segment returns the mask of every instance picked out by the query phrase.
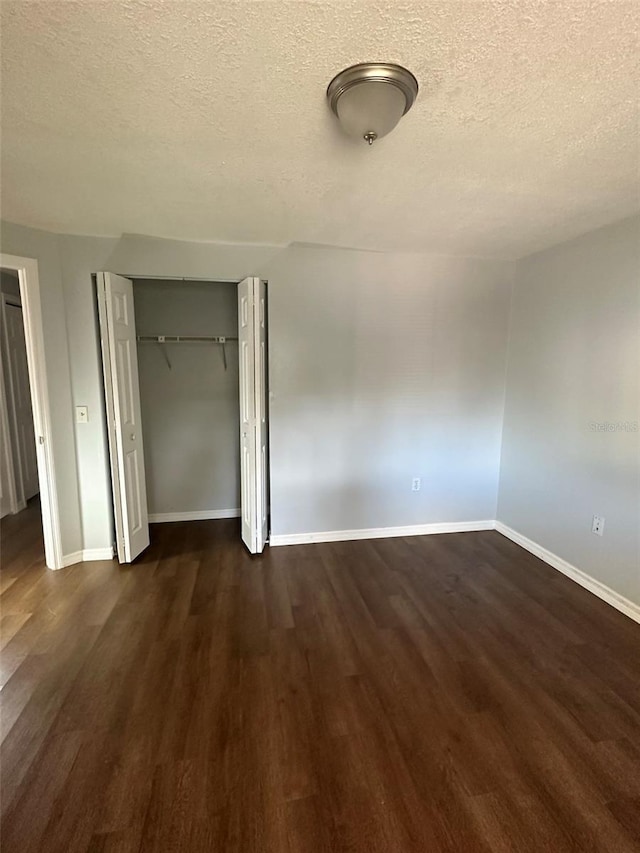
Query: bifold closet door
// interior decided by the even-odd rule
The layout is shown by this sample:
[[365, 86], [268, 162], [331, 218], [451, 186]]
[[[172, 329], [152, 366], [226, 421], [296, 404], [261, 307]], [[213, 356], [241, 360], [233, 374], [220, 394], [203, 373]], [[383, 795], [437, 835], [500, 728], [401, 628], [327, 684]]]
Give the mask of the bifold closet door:
[[133, 285], [130, 280], [104, 271], [97, 276], [99, 310], [109, 446], [118, 559], [122, 563], [131, 562], [150, 544], [143, 449], [133, 293]]
[[241, 468], [241, 516], [242, 538], [250, 553], [262, 553], [268, 536], [267, 497], [267, 424], [266, 401], [266, 283], [258, 278], [251, 277], [243, 280], [238, 286], [239, 359]]

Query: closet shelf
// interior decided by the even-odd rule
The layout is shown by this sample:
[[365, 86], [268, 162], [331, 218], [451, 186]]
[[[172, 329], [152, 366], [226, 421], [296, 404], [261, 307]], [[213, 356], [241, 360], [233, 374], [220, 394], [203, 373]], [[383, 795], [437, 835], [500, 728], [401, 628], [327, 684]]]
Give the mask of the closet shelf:
[[238, 341], [238, 336], [182, 336], [160, 335], [155, 336], [145, 335], [137, 336], [137, 341], [142, 342], [167, 343], [189, 343], [196, 342], [224, 344], [228, 341]]
[[[227, 362], [225, 344], [230, 341], [238, 341], [238, 336], [182, 336], [160, 335], [153, 336], [149, 335], [138, 335], [137, 341], [143, 343], [154, 343], [163, 345], [168, 343], [172, 344], [187, 343], [205, 343], [218, 344], [222, 345], [222, 355], [225, 372], [227, 369]], [[162, 350], [166, 363], [170, 370], [172, 369], [172, 364], [163, 346]]]

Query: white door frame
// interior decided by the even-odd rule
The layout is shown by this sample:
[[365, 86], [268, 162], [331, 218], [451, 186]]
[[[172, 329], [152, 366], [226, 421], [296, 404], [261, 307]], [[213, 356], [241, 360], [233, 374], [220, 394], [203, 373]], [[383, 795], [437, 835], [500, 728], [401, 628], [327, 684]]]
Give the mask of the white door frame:
[[49, 569], [58, 569], [64, 567], [60, 526], [59, 504], [53, 452], [51, 444], [51, 411], [47, 377], [38, 268], [38, 262], [33, 259], [0, 253], [0, 267], [18, 272], [22, 306], [29, 379], [32, 402], [36, 447], [46, 564]]

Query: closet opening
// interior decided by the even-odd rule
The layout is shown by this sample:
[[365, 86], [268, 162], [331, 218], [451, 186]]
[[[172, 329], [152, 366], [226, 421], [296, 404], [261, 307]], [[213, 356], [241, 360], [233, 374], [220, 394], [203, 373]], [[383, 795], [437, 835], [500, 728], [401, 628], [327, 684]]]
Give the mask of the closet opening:
[[133, 287], [148, 517], [150, 523], [240, 517], [240, 448], [237, 284], [226, 282], [155, 280], [133, 278]]
[[254, 277], [238, 282], [120, 276], [105, 272], [96, 274], [114, 514], [116, 549], [120, 562], [132, 562], [149, 544], [154, 524], [208, 519], [239, 518], [238, 533], [251, 553], [261, 553], [268, 537], [268, 511], [266, 283]]

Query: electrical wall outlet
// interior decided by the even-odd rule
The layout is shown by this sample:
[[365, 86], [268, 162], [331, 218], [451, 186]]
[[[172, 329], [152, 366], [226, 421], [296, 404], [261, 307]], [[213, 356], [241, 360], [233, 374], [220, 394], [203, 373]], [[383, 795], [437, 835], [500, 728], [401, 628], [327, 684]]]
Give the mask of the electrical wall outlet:
[[594, 515], [592, 521], [592, 527], [591, 529], [592, 533], [599, 536], [603, 536], [605, 520], [604, 517]]
[[76, 406], [76, 423], [88, 423], [88, 406]]
[[416, 492], [420, 491], [421, 487], [421, 480], [419, 477], [415, 477], [412, 481], [412, 491]]

